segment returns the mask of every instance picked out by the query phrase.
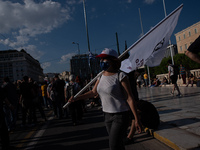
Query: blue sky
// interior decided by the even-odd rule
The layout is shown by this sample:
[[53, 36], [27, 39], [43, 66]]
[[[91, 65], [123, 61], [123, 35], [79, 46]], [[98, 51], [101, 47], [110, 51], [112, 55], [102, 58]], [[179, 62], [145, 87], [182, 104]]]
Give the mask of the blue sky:
[[[78, 54], [78, 45], [71, 43], [75, 42], [79, 44], [81, 54], [85, 54], [88, 53], [88, 49], [82, 0], [5, 0], [0, 0], [0, 50], [15, 49], [19, 50], [24, 49], [40, 62], [44, 70], [44, 73], [52, 72], [53, 73], [59, 73], [65, 71], [70, 71], [70, 59], [73, 55]], [[140, 9], [144, 33], [148, 32], [149, 30], [164, 18], [163, 0], [85, 0], [90, 47], [92, 53], [99, 53], [106, 47], [114, 49], [117, 49], [116, 38], [115, 32], [118, 33], [120, 52], [124, 52], [125, 42], [126, 40], [128, 47], [140, 38], [142, 32], [140, 23], [139, 10]], [[172, 44], [176, 44], [175, 38], [174, 34], [192, 25], [200, 20], [200, 0], [165, 0], [166, 12], [169, 14], [180, 5], [184, 4], [178, 23], [171, 38]]]

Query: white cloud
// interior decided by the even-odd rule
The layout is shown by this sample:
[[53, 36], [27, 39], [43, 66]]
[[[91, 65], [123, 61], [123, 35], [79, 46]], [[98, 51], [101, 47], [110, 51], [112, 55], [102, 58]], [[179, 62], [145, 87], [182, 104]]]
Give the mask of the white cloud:
[[76, 0], [67, 0], [67, 4], [72, 5], [76, 4]]
[[51, 66], [51, 63], [49, 62], [44, 62], [46, 63], [42, 63], [41, 66], [44, 70], [45, 69]]
[[131, 0], [127, 0], [127, 3], [131, 3], [133, 1]]
[[151, 4], [155, 2], [155, 0], [145, 0], [143, 1], [147, 4]]
[[[17, 2], [12, 2], [8, 0], [6, 1], [0, 0], [0, 21], [1, 19], [0, 26], [0, 34], [7, 35], [0, 40], [0, 43], [10, 47], [14, 49], [18, 49], [22, 47], [27, 49], [34, 58], [38, 58], [41, 54], [41, 51], [37, 50], [37, 47], [32, 45], [29, 43], [31, 38], [35, 39], [37, 35], [49, 33], [54, 29], [60, 26], [64, 23], [71, 19], [71, 13], [73, 12], [69, 6], [76, 2], [73, 0], [68, 1], [67, 6], [66, 4], [63, 8], [59, 2], [54, 2], [51, 0], [45, 0], [38, 2], [33, 1], [35, 0], [23, 0], [23, 3]], [[11, 36], [13, 38], [7, 38]]]
[[72, 57], [73, 56], [77, 54], [75, 53], [70, 53], [66, 55], [64, 55], [62, 56], [60, 62], [58, 63], [65, 64], [63, 63], [68, 63], [69, 61]]
[[0, 22], [1, 33], [7, 33], [11, 31], [13, 29], [18, 29], [18, 34], [21, 35], [25, 35], [34, 36], [38, 34], [44, 33], [48, 33], [56, 27], [57, 27], [64, 22], [70, 19], [70, 8], [68, 7], [62, 8], [60, 3], [51, 1], [46, 1], [39, 3], [37, 3], [31, 0], [24, 0], [24, 4], [16, 3], [12, 3], [8, 1], [4, 1], [0, 0], [0, 20], [4, 20]]
[[4, 45], [6, 45], [14, 49], [17, 49], [15, 48], [26, 44], [27, 44], [29, 40], [29, 38], [25, 36], [15, 36], [15, 40], [11, 40], [10, 38], [0, 39], [0, 43]]

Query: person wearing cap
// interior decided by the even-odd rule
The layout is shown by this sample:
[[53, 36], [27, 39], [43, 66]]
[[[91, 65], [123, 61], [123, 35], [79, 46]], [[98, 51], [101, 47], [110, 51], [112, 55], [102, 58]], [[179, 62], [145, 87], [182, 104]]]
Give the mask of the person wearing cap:
[[[69, 106], [69, 110], [71, 115], [72, 122], [74, 126], [77, 125], [78, 122], [79, 124], [82, 119], [82, 114], [83, 114], [81, 101], [75, 101], [77, 102], [73, 103]], [[79, 84], [75, 81], [76, 77], [74, 75], [70, 75], [69, 77], [69, 81], [70, 81], [68, 84], [65, 88], [65, 98], [68, 99], [70, 99], [67, 97], [75, 96], [73, 95], [77, 94], [80, 89], [80, 88]]]
[[125, 148], [123, 141], [129, 124], [130, 119], [129, 121], [130, 109], [134, 115], [135, 119], [135, 125], [139, 133], [141, 132], [141, 125], [137, 114], [135, 100], [133, 95], [131, 91], [129, 80], [126, 74], [122, 72], [118, 72], [122, 62], [118, 59], [118, 55], [116, 51], [112, 49], [105, 48], [100, 55], [95, 56], [101, 58], [100, 62], [100, 66], [103, 71], [102, 75], [97, 80], [92, 90], [85, 93], [76, 97], [77, 98], [71, 97], [68, 102], [72, 102], [85, 99], [94, 97], [97, 94], [99, 94], [102, 104], [102, 109], [104, 113], [105, 119], [105, 123], [107, 131], [109, 135], [109, 145], [111, 150], [124, 150]]

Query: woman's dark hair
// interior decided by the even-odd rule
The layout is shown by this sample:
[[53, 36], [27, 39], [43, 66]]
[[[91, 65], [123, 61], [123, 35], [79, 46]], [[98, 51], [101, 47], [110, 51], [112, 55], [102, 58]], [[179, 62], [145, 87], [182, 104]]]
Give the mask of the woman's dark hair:
[[112, 61], [110, 62], [114, 70], [119, 70], [121, 66], [121, 60], [115, 57], [109, 56], [110, 57], [105, 57], [110, 60]]
[[23, 79], [25, 82], [28, 82], [28, 78], [30, 78], [28, 76], [24, 76]]
[[4, 77], [4, 82], [10, 82], [10, 81], [9, 77]]
[[172, 60], [168, 60], [168, 63], [171, 64], [172, 64]]

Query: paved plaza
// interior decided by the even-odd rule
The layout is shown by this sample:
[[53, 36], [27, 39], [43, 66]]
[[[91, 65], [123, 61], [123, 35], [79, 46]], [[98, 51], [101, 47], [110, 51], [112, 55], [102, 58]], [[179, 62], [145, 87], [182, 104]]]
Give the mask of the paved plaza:
[[[148, 131], [157, 139], [167, 145], [174, 149], [181, 150], [195, 150], [200, 149], [200, 87], [187, 87], [181, 86], [180, 89], [182, 96], [180, 97], [176, 97], [177, 92], [173, 95], [169, 94], [172, 89], [172, 86], [163, 86], [165, 87], [143, 88], [138, 89], [139, 98], [150, 102], [154, 104], [158, 111], [160, 116], [161, 124], [158, 129], [154, 131], [149, 129]], [[42, 122], [39, 112], [38, 115], [38, 125], [33, 128], [20, 128], [21, 119], [17, 121], [17, 127], [15, 131], [10, 133], [11, 144], [19, 148], [25, 148], [27, 149], [36, 146], [38, 150], [41, 149], [66, 149], [67, 146], [70, 149], [81, 149], [89, 149], [88, 146], [92, 149], [97, 145], [100, 145], [99, 149], [108, 149], [108, 138], [107, 134], [103, 120], [103, 114], [101, 110], [95, 108], [90, 110], [84, 114], [84, 124], [76, 127], [72, 126], [70, 118], [61, 120], [53, 119], [52, 110], [45, 110], [45, 112], [48, 117], [48, 122]], [[135, 139], [135, 143], [127, 146], [127, 150], [133, 148], [140, 149], [141, 145], [151, 140], [148, 136], [144, 138], [144, 134], [140, 135], [136, 134]], [[163, 146], [157, 142], [153, 141], [154, 145], [154, 149], [160, 149]], [[152, 142], [148, 147], [151, 149], [153, 148]], [[155, 146], [159, 147], [160, 148], [155, 148]]]
[[179, 87], [182, 95], [181, 97], [176, 97], [177, 90], [174, 95], [170, 94], [171, 90], [172, 90], [172, 86], [164, 86], [166, 87], [143, 88], [138, 89], [139, 97], [141, 99], [149, 101], [154, 104], [158, 111], [160, 116], [161, 124], [158, 130], [154, 131], [149, 130], [153, 133], [151, 133], [154, 137], [168, 145], [174, 149], [200, 149], [200, 87], [185, 87], [183, 86]]

